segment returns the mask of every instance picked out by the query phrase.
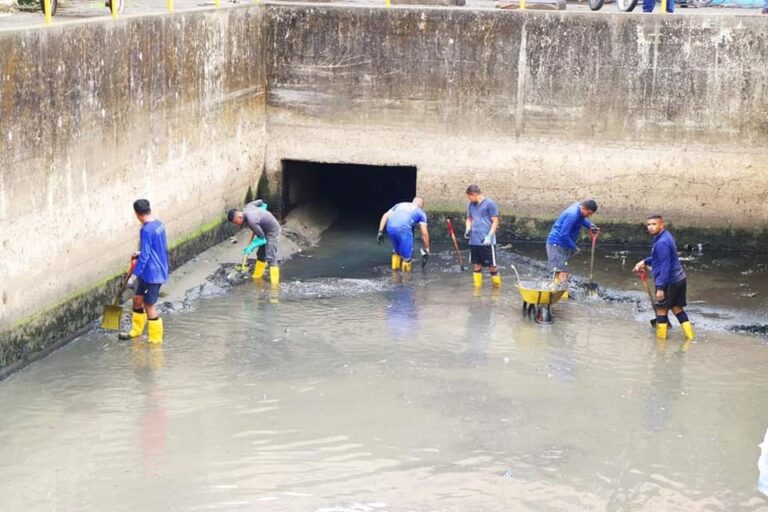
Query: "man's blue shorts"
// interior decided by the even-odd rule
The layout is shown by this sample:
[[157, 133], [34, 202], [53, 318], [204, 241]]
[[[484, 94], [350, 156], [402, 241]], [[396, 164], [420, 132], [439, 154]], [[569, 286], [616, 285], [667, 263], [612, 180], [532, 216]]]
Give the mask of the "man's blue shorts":
[[574, 252], [574, 250], [572, 249], [557, 245], [546, 243], [546, 249], [548, 258], [549, 268], [550, 272], [570, 272], [568, 261]]
[[393, 230], [387, 229], [387, 233], [392, 243], [394, 252], [406, 260], [411, 260], [413, 256], [414, 246], [414, 239], [412, 230], [392, 229]]
[[144, 304], [151, 305], [156, 304], [159, 297], [160, 288], [163, 284], [146, 283], [140, 278], [138, 278], [135, 290], [135, 295], [139, 296], [143, 296]]

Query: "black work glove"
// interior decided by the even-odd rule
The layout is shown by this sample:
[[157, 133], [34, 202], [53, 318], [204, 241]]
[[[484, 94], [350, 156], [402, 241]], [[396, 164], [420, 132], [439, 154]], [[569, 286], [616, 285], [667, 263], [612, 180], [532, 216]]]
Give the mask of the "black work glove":
[[592, 225], [590, 229], [590, 232], [595, 235], [600, 233], [600, 228], [595, 225]]
[[425, 249], [421, 249], [422, 267], [422, 269], [426, 267], [428, 261], [429, 255], [429, 251]]
[[380, 246], [383, 243], [384, 239], [384, 235], [382, 231], [379, 231], [377, 235], [377, 242]]

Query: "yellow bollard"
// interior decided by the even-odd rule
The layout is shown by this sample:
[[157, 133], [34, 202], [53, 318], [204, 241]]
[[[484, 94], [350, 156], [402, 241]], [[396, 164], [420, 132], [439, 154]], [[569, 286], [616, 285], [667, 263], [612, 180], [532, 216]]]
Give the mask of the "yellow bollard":
[[670, 0], [661, 0], [661, 5], [662, 13], [667, 13], [667, 2]]
[[167, 8], [168, 12], [173, 12], [174, 10], [174, 1], [172, 0], [167, 0]]
[[220, 0], [214, 0], [214, 4], [216, 8], [219, 8], [220, 6]]
[[44, 0], [43, 4], [44, 16], [45, 25], [51, 25], [52, 23], [51, 0]]
[[526, 0], [520, 0], [519, 7], [520, 10], [525, 10], [526, 8]]
[[113, 19], [117, 18], [118, 14], [118, 1], [120, 0], [110, 0], [110, 7], [111, 15]]
[[391, 0], [385, 0], [385, 7], [388, 8], [391, 6]]

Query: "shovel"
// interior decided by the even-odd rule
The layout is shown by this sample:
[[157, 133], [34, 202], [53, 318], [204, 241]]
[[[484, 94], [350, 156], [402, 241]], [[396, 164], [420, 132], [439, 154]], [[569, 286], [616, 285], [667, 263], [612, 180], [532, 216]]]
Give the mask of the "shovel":
[[450, 219], [446, 219], [449, 232], [453, 247], [455, 251], [460, 267], [461, 271], [465, 270], [463, 259], [461, 253], [459, 249], [458, 244], [452, 223]]
[[132, 259], [129, 270], [124, 277], [117, 293], [113, 304], [104, 306], [101, 327], [108, 330], [119, 330], [123, 312], [122, 305], [120, 304], [122, 295], [125, 290], [128, 281], [136, 265], [136, 260]]
[[228, 280], [233, 280], [239, 276], [240, 274], [248, 272], [250, 268], [248, 262], [248, 255], [246, 254], [243, 259], [242, 263], [234, 266], [232, 271], [227, 276]]
[[593, 281], [593, 273], [595, 257], [595, 253], [596, 243], [599, 232], [590, 233], [591, 237], [591, 254], [590, 273], [589, 282], [585, 284], [585, 291], [588, 296], [597, 296], [599, 292], [599, 285]]
[[[654, 314], [656, 311], [655, 301], [647, 282], [647, 273], [645, 269], [641, 269], [643, 270], [638, 271], [639, 278], [642, 280], [643, 286], [649, 297]], [[655, 328], [657, 323], [656, 318], [655, 318], [650, 321], [651, 326]]]

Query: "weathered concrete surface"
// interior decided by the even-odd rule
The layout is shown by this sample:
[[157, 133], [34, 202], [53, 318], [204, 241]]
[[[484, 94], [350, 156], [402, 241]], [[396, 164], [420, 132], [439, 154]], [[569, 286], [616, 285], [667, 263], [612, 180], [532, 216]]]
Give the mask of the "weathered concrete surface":
[[57, 339], [77, 331], [100, 314], [101, 305], [110, 301], [111, 279], [125, 267], [137, 243], [138, 226], [130, 205], [137, 197], [149, 198], [158, 217], [166, 222], [175, 266], [221, 238], [218, 226], [227, 207], [242, 203], [246, 189], [257, 184], [263, 167], [265, 79], [261, 31], [263, 10], [257, 7], [220, 13], [202, 12], [172, 16], [128, 18], [104, 24], [88, 23], [44, 30], [0, 33], [0, 246], [0, 368], [32, 356]]
[[269, 143], [266, 169], [271, 182], [278, 183], [281, 158], [324, 161], [418, 166], [418, 189], [429, 198], [431, 209], [453, 211], [463, 210], [463, 191], [468, 182], [477, 182], [500, 202], [503, 211], [520, 219], [552, 219], [570, 201], [592, 195], [601, 203], [600, 218], [633, 224], [648, 211], [662, 211], [678, 225], [722, 231], [741, 228], [758, 238], [768, 225], [768, 167], [765, 160], [768, 129], [768, 27], [758, 18], [721, 16], [712, 18], [424, 9], [365, 9], [349, 7], [270, 5], [267, 18]]

